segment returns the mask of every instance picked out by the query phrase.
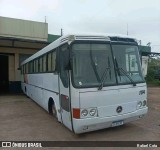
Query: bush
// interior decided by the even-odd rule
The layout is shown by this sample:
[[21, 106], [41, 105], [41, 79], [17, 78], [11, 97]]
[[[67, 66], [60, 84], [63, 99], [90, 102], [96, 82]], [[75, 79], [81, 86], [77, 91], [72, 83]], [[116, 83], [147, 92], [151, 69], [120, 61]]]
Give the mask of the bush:
[[156, 80], [154, 79], [155, 73], [155, 72], [154, 68], [150, 68], [152, 67], [148, 68], [148, 72], [146, 77], [146, 81], [149, 82]]

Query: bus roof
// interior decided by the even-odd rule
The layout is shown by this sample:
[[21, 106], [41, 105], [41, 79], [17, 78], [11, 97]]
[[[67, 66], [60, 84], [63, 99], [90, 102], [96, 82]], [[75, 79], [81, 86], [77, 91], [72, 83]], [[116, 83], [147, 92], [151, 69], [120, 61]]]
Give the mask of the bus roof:
[[[33, 55], [22, 62], [21, 65], [26, 64], [28, 62], [29, 62], [34, 59], [46, 53], [63, 44], [68, 42], [69, 43], [75, 40], [85, 40], [106, 41], [114, 41], [119, 42], [117, 41], [128, 42], [136, 42], [136, 39], [135, 38], [124, 35], [117, 35], [109, 34], [111, 35], [107, 34], [109, 35], [103, 34], [98, 34], [100, 35], [96, 34], [97, 35], [92, 34], [86, 35], [88, 34], [68, 34], [70, 35], [65, 35], [52, 42], [52, 43], [45, 47], [41, 50], [34, 54]], [[122, 40], [123, 39], [125, 40]]]

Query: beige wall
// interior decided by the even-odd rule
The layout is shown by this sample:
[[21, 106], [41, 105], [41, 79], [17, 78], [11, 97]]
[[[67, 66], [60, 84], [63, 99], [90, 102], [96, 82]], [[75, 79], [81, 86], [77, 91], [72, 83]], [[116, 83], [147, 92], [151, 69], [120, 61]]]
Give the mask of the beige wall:
[[0, 53], [12, 53], [25, 54], [35, 54], [33, 53], [37, 52], [37, 50], [29, 49], [20, 49], [14, 48], [10, 48], [2, 47], [4, 48], [0, 47]]
[[[9, 72], [9, 81], [20, 81], [20, 70], [17, 70], [18, 67], [19, 69], [19, 57], [21, 54], [24, 55], [31, 55], [35, 53], [47, 45], [46, 41], [48, 40], [48, 24], [46, 23], [31, 21], [24, 20], [18, 19], [9, 18], [5, 17], [0, 17], [0, 37], [3, 37], [1, 38], [0, 39], [0, 53], [4, 53], [6, 54], [8, 53], [9, 62], [8, 66]], [[29, 40], [24, 40], [27, 39]], [[22, 40], [23, 38], [23, 42]]]
[[4, 17], [0, 17], [0, 36], [7, 37], [12, 37], [24, 39], [28, 39], [42, 41], [47, 41], [48, 37], [48, 24], [46, 23], [31, 21], [24, 20], [18, 19], [8, 18]]

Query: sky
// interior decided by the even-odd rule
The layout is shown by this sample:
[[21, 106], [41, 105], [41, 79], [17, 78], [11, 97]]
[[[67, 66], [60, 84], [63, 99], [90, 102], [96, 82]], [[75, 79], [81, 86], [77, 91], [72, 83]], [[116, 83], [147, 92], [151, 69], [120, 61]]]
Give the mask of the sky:
[[[92, 33], [105, 34], [109, 33], [114, 34], [122, 34], [127, 35], [127, 30], [129, 36], [134, 37], [141, 41], [143, 46], [150, 42], [152, 48], [152, 52], [160, 52], [160, 0], [0, 0], [0, 16], [7, 17], [29, 20], [41, 22], [45, 22], [45, 15], [46, 17], [46, 21], [48, 24], [48, 34], [60, 34], [61, 28], [63, 29], [63, 34], [76, 33]], [[128, 25], [128, 30], [126, 29]]]

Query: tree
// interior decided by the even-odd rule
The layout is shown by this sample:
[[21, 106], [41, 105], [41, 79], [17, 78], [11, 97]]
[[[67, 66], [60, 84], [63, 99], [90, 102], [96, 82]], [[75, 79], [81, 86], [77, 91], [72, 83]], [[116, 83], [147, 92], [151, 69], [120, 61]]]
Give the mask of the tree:
[[156, 81], [155, 76], [156, 73], [159, 69], [160, 71], [160, 58], [150, 58], [150, 60], [148, 66], [148, 71], [146, 79], [147, 82], [152, 82]]

